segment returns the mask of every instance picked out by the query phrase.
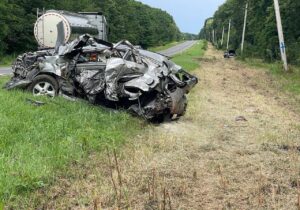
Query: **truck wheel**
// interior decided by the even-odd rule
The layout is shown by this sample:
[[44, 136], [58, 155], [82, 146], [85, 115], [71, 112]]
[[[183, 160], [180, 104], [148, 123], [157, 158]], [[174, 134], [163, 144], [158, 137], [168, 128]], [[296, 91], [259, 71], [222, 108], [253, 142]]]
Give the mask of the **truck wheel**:
[[54, 77], [47, 75], [40, 75], [36, 77], [35, 77], [32, 83], [29, 85], [28, 90], [33, 93], [34, 96], [39, 96], [43, 95], [51, 97], [55, 97], [58, 93], [59, 86], [57, 81]]

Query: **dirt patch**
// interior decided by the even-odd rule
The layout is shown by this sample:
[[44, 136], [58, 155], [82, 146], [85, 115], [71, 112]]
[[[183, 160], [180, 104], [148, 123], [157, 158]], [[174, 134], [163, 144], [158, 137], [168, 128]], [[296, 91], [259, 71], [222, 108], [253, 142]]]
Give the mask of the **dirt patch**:
[[[296, 148], [300, 138], [300, 131], [299, 112], [291, 108], [294, 101], [286, 100], [287, 96], [278, 92], [273, 87], [275, 82], [263, 71], [247, 67], [239, 62], [232, 59], [223, 59], [222, 53], [215, 51], [210, 45], [202, 61], [201, 68], [194, 72], [201, 78], [200, 84], [194, 89], [189, 97], [190, 102], [187, 115], [178, 122], [166, 123], [159, 126], [150, 128], [141, 135], [132, 140], [132, 144], [123, 149], [120, 153], [116, 154], [111, 150], [104, 156], [97, 155], [91, 156], [89, 161], [83, 166], [76, 166], [69, 178], [59, 181], [57, 186], [53, 187], [48, 192], [40, 192], [38, 207], [48, 209], [191, 209], [297, 209], [299, 205], [298, 200], [300, 196], [299, 175], [299, 152]], [[284, 98], [288, 106], [282, 105], [281, 98]], [[247, 120], [235, 120], [242, 117]], [[275, 147], [265, 145], [280, 145]]]

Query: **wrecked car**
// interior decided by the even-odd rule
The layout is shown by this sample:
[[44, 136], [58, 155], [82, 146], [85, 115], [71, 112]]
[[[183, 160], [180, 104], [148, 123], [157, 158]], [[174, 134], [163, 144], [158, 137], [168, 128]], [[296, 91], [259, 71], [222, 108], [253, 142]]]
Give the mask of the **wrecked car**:
[[86, 34], [67, 44], [63, 44], [53, 49], [46, 49], [34, 52], [31, 52], [20, 55], [13, 64], [13, 76], [9, 82], [5, 85], [5, 89], [21, 88], [32, 92], [34, 96], [45, 95], [52, 97], [59, 95], [70, 97], [83, 98], [94, 104], [100, 104], [111, 107], [122, 107], [148, 120], [162, 119], [166, 117], [177, 118], [185, 114], [187, 103], [186, 94], [198, 83], [198, 79], [171, 61], [165, 56], [135, 47], [128, 41], [124, 41], [114, 44], [93, 37]]
[[225, 51], [224, 54], [224, 58], [233, 58], [237, 55], [236, 54], [235, 50], [227, 50], [229, 51]]

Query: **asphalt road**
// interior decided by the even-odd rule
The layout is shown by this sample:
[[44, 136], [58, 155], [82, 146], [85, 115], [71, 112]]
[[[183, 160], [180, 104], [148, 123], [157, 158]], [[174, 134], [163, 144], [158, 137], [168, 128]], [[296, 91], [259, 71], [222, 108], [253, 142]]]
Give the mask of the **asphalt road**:
[[193, 45], [197, 43], [197, 41], [188, 41], [184, 42], [180, 44], [163, 51], [158, 52], [158, 53], [171, 57], [188, 49], [193, 46]]
[[0, 76], [3, 75], [8, 75], [12, 73], [12, 71], [11, 67], [0, 67]]
[[[187, 41], [185, 42], [180, 44], [163, 51], [157, 52], [159, 53], [170, 57], [182, 52], [188, 49], [194, 45], [197, 41]], [[3, 75], [8, 75], [12, 73], [12, 71], [11, 67], [0, 67], [0, 76]]]

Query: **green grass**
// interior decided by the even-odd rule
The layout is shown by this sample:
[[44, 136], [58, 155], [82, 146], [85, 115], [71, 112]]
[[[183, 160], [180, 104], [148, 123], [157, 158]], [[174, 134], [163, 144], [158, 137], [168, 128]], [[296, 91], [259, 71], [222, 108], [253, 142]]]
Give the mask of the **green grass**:
[[267, 69], [276, 80], [280, 86], [281, 89], [295, 94], [300, 95], [300, 67], [292, 66], [290, 66], [290, 71], [286, 73], [283, 69], [282, 65], [280, 62], [270, 63], [266, 63], [259, 59], [244, 59], [243, 62], [244, 62], [251, 66], [256, 67]]
[[174, 42], [168, 43], [167, 44], [160, 46], [148, 48], [148, 50], [155, 52], [157, 52], [162, 51], [175, 46], [184, 42], [185, 41], [179, 41], [177, 42], [178, 41]]
[[[60, 97], [54, 99], [50, 99], [45, 97], [34, 98], [30, 93], [15, 90], [11, 91], [0, 89], [0, 175], [0, 206], [2, 201], [12, 206], [16, 203], [29, 202], [31, 193], [40, 188], [46, 188], [55, 181], [57, 174], [68, 174], [68, 170], [72, 170], [72, 164], [77, 163], [83, 163], [91, 153], [100, 152], [106, 147], [119, 147], [141, 130], [142, 126], [141, 120], [137, 119], [122, 111], [109, 110], [96, 106], [91, 105], [87, 102], [83, 101], [72, 102]], [[202, 56], [205, 50], [206, 44], [204, 41], [199, 41], [196, 45], [183, 53], [174, 57], [173, 60], [179, 65], [190, 71], [199, 67], [199, 62], [195, 59]], [[43, 101], [45, 105], [37, 107], [26, 101], [27, 98]], [[9, 77], [0, 77], [0, 86], [2, 87]]]
[[198, 41], [194, 46], [180, 54], [178, 54], [171, 59], [177, 64], [183, 67], [185, 70], [190, 71], [194, 70], [199, 67], [199, 60], [196, 59], [202, 57], [207, 47], [207, 42], [203, 40], [200, 41]]
[[16, 55], [12, 55], [8, 56], [0, 56], [0, 67], [5, 66], [10, 66], [15, 59], [16, 59]]
[[[73, 163], [79, 163], [84, 161], [90, 153], [101, 151], [106, 147], [118, 147], [131, 137], [137, 134], [142, 127], [140, 120], [133, 117], [122, 111], [117, 111], [107, 110], [100, 107], [91, 105], [84, 101], [72, 102], [60, 97], [54, 99], [44, 98], [34, 98], [30, 93], [26, 93], [22, 91], [8, 91], [0, 89], [0, 186], [0, 206], [2, 201], [12, 203], [16, 200], [24, 199], [26, 202], [26, 196], [30, 196], [30, 193], [39, 188], [47, 187], [51, 182], [55, 180], [57, 173], [67, 171]], [[27, 102], [26, 98], [43, 101], [45, 105], [37, 107]], [[0, 87], [8, 80], [8, 77], [0, 77]]]

